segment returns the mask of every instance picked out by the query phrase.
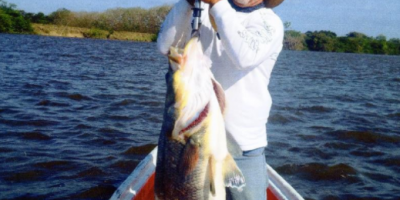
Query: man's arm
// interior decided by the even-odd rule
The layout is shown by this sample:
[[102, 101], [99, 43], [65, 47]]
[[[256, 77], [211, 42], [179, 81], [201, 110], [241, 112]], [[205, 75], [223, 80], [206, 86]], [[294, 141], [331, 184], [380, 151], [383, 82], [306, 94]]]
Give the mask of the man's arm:
[[282, 48], [283, 34], [283, 25], [281, 20], [271, 11], [264, 9], [253, 11], [251, 20], [253, 22], [245, 27], [237, 18], [237, 13], [230, 5], [227, 0], [219, 0], [211, 7], [210, 13], [214, 17], [222, 43], [229, 56], [236, 64], [238, 68], [243, 69], [249, 68], [257, 66], [275, 54], [280, 52]]
[[177, 3], [176, 3], [166, 17], [166, 18], [161, 27], [157, 40], [157, 46], [159, 51], [163, 54], [167, 54], [171, 46], [179, 46], [183, 47], [183, 46], [187, 39], [189, 34], [191, 33], [191, 19], [192, 9], [191, 11], [192, 6], [185, 0], [181, 0]]

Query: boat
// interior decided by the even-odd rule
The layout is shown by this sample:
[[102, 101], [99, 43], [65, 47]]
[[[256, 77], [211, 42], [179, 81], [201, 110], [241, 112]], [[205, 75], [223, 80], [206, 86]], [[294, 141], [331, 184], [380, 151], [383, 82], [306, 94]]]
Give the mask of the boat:
[[[157, 146], [145, 157], [128, 177], [117, 189], [114, 193], [110, 200], [155, 200], [154, 193], [155, 170], [157, 155]], [[267, 200], [304, 200], [302, 196], [287, 182], [272, 168], [266, 163], [266, 169], [268, 173], [269, 180], [269, 184], [267, 190]]]

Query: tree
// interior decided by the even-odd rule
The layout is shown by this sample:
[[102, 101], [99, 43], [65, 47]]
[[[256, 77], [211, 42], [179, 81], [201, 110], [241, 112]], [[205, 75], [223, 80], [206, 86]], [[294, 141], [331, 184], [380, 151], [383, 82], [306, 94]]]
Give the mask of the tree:
[[394, 38], [393, 38], [388, 41], [388, 54], [393, 55], [400, 55], [400, 39]]
[[305, 35], [300, 32], [291, 30], [287, 30], [286, 32], [285, 30], [284, 41], [284, 46], [283, 48], [287, 50], [304, 50], [306, 49], [305, 40]]
[[65, 26], [69, 24], [69, 23], [73, 21], [72, 16], [72, 12], [67, 9], [63, 8], [61, 8], [56, 11], [52, 13], [51, 13], [49, 17], [51, 21], [55, 24], [59, 25], [63, 25]]
[[6, 14], [1, 10], [0, 11], [0, 33], [8, 33], [13, 32], [13, 26], [11, 16], [10, 16]]
[[291, 28], [291, 22], [284, 22], [284, 27], [286, 30]]
[[13, 4], [7, 4], [4, 0], [0, 0], [0, 32], [13, 33], [32, 33], [33, 31], [30, 22], [23, 17], [22, 13], [24, 13], [23, 11], [19, 11], [15, 10], [17, 5]]
[[346, 36], [350, 38], [368, 38], [365, 34], [357, 32], [351, 32], [346, 35]]
[[386, 36], [382, 35], [378, 35], [371, 43], [372, 53], [377, 54], [388, 54], [389, 51], [388, 46], [386, 39]]
[[334, 47], [336, 40], [336, 34], [330, 31], [316, 31], [312, 32], [308, 31], [306, 34], [306, 38], [305, 39], [308, 49], [312, 51], [322, 51], [331, 52], [334, 50], [335, 46]]

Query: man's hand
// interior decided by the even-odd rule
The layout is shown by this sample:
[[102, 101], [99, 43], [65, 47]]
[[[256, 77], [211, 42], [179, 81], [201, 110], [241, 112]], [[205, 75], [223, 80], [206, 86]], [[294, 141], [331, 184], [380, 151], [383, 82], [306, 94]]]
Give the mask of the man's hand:
[[209, 5], [212, 6], [218, 2], [222, 0], [201, 0], [205, 3], [211, 4]]
[[215, 4], [220, 1], [222, 0], [201, 0], [205, 3], [206, 3], [210, 4], [210, 8]]
[[195, 0], [187, 0], [187, 1], [190, 5], [194, 6], [194, 4]]
[[[211, 7], [216, 3], [222, 0], [201, 0], [202, 2], [210, 4], [210, 8]], [[195, 0], [187, 0], [187, 1], [190, 5], [194, 6]]]

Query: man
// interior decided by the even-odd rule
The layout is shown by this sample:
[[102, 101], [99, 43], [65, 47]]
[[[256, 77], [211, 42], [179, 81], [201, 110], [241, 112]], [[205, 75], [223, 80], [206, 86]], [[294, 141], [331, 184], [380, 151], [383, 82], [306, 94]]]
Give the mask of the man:
[[[243, 151], [243, 155], [234, 159], [246, 178], [246, 187], [241, 191], [234, 189], [227, 189], [227, 199], [250, 199], [255, 200], [266, 199], [266, 190], [268, 182], [265, 166], [264, 148], [267, 144], [266, 126], [272, 102], [268, 89], [271, 72], [282, 47], [284, 30], [282, 20], [270, 9], [280, 4], [283, 0], [203, 0], [203, 10], [201, 18], [202, 24], [199, 29], [201, 42], [203, 46], [204, 54], [210, 58], [212, 62], [211, 69], [216, 79], [224, 89], [226, 97], [225, 124], [227, 132], [232, 135]], [[171, 46], [184, 46], [191, 36], [191, 18], [194, 0], [180, 0], [172, 9], [165, 19], [158, 37], [158, 48], [163, 54], [167, 54]]]

